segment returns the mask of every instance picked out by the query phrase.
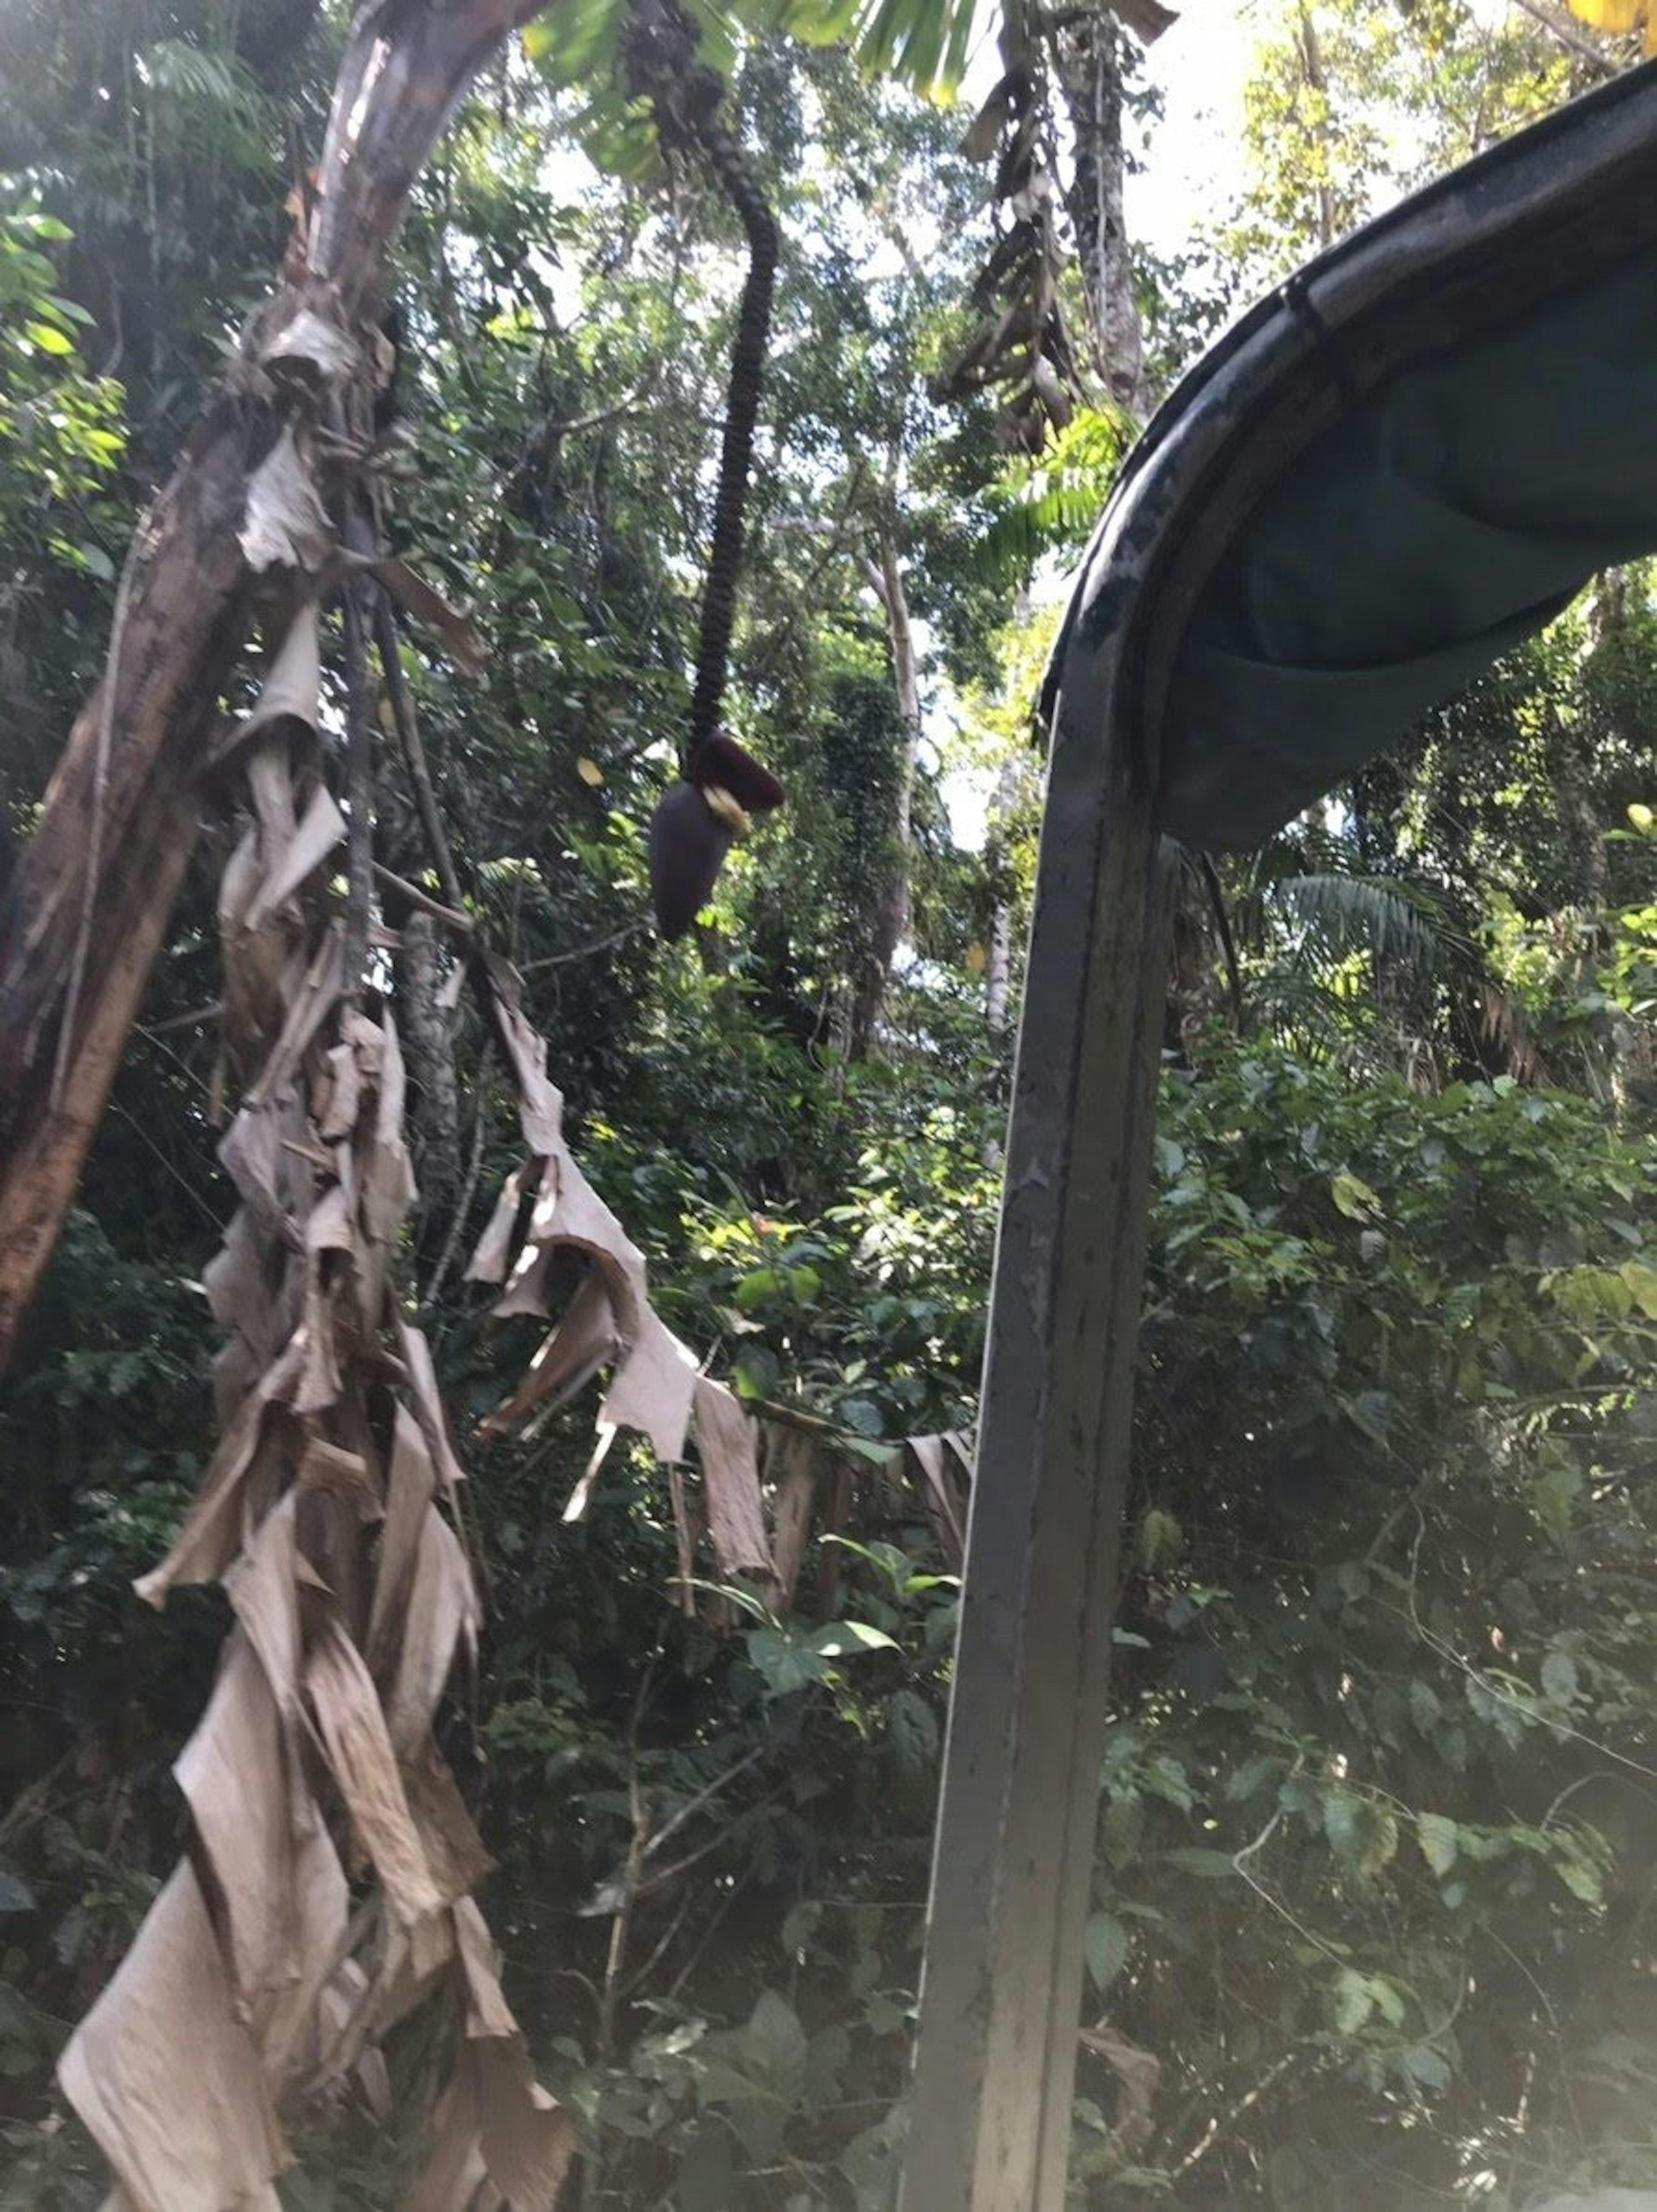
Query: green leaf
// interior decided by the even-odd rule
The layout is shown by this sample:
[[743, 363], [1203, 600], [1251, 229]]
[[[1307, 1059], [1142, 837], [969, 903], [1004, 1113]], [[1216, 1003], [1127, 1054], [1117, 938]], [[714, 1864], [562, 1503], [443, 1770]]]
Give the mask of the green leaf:
[[1337, 1209], [1348, 1218], [1362, 1221], [1372, 1220], [1381, 1212], [1381, 1203], [1376, 1193], [1361, 1178], [1343, 1170], [1331, 1178], [1331, 1194]]
[[1567, 1849], [1554, 1859], [1555, 1870], [1568, 1890], [1584, 1903], [1597, 1905], [1604, 1902], [1604, 1882], [1600, 1872], [1590, 1861]]
[[1233, 1855], [1221, 1850], [1195, 1847], [1179, 1847], [1162, 1853], [1165, 1862], [1184, 1872], [1204, 1879], [1217, 1880], [1235, 1875], [1237, 1870]]
[[937, 1717], [927, 1700], [916, 1691], [907, 1687], [896, 1690], [884, 1703], [887, 1747], [890, 1756], [906, 1780], [931, 1784], [940, 1749], [940, 1734]]
[[1138, 1525], [1137, 1548], [1141, 1571], [1153, 1573], [1177, 1564], [1185, 1547], [1185, 1534], [1174, 1515], [1153, 1506], [1146, 1509]]
[[1448, 1873], [1459, 1856], [1459, 1832], [1456, 1821], [1442, 1814], [1424, 1813], [1417, 1817], [1417, 1838], [1423, 1856], [1432, 1871], [1441, 1878]]
[[1132, 1937], [1119, 1920], [1108, 1911], [1099, 1911], [1089, 1917], [1084, 1936], [1084, 1953], [1088, 1971], [1096, 1988], [1102, 1996], [1119, 1975], [1129, 1955]]
[[8, 1914], [33, 1911], [36, 1905], [35, 1895], [29, 1885], [21, 1877], [0, 1870], [0, 1913]]
[[1408, 2077], [1423, 2087], [1441, 2089], [1448, 2086], [1451, 2077], [1449, 2066], [1439, 2052], [1427, 2045], [1414, 2045], [1400, 2053], [1399, 2063]]
[[1231, 1802], [1242, 1802], [1260, 1790], [1280, 1772], [1281, 1760], [1272, 1754], [1259, 1754], [1228, 1774], [1223, 1794]]
[[1332, 1849], [1344, 1858], [1355, 1859], [1360, 1845], [1363, 1801], [1350, 1791], [1337, 1788], [1325, 1794], [1322, 1805], [1322, 1822], [1325, 1833]]
[[1377, 2008], [1389, 2025], [1396, 2027], [1401, 2024], [1406, 2007], [1404, 1993], [1391, 1979], [1384, 1976], [1377, 1975], [1369, 1978], [1370, 1991]]
[[1545, 1656], [1541, 1666], [1541, 1682], [1544, 1693], [1550, 1701], [1563, 1705], [1569, 1705], [1575, 1701], [1578, 1687], [1578, 1674], [1575, 1660], [1563, 1650], [1553, 1650]]
[[52, 324], [36, 319], [25, 324], [25, 335], [39, 351], [58, 357], [72, 356], [76, 349], [72, 337]]
[[897, 1455], [898, 1446], [848, 1433], [837, 1439], [837, 1448], [868, 1463], [881, 1467], [888, 1466]]
[[1411, 1681], [1408, 1699], [1411, 1720], [1417, 1730], [1424, 1736], [1430, 1738], [1442, 1718], [1442, 1706], [1435, 1691], [1425, 1682], [1415, 1678]]
[[824, 1657], [782, 1630], [768, 1627], [750, 1632], [745, 1639], [748, 1657], [764, 1683], [768, 1698], [786, 1696], [827, 1679], [828, 1670]]
[[1367, 1878], [1373, 1878], [1396, 1856], [1399, 1845], [1399, 1822], [1390, 1806], [1368, 1802], [1364, 1808], [1362, 1826], [1363, 1837], [1357, 1860], [1358, 1871]]
[[697, 2047], [691, 2061], [700, 2104], [724, 2109], [752, 2160], [769, 2160], [779, 2148], [788, 2119], [802, 2101], [808, 2052], [807, 2038], [796, 2014], [779, 1994], [764, 1990], [745, 2027], [707, 2036]]
[[827, 1624], [815, 1631], [805, 1643], [804, 1650], [824, 1659], [850, 1656], [860, 1651], [899, 1649], [895, 1638], [865, 1623], [843, 1620]]
[[739, 1311], [747, 1314], [775, 1296], [782, 1287], [782, 1277], [774, 1267], [763, 1267], [753, 1271], [744, 1277], [735, 1290], [734, 1301]]
[[1375, 2008], [1375, 1998], [1369, 1977], [1349, 1967], [1341, 1968], [1333, 1993], [1333, 2012], [1335, 2027], [1341, 2034], [1351, 2037], [1360, 2031]]

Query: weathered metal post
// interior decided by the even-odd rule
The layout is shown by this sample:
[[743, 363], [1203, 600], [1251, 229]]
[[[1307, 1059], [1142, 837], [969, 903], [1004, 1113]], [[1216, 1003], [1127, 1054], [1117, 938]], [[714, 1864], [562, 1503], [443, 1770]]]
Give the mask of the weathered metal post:
[[1069, 650], [1056, 720], [994, 1284], [963, 1606], [935, 1866], [912, 2124], [902, 2203], [908, 2212], [1054, 2212], [1063, 2203], [1088, 1903], [1143, 1270], [1150, 1152], [1165, 995], [1169, 853], [1151, 820], [1154, 763], [1143, 731], [1099, 710], [1117, 692], [1117, 641], [1077, 638]]

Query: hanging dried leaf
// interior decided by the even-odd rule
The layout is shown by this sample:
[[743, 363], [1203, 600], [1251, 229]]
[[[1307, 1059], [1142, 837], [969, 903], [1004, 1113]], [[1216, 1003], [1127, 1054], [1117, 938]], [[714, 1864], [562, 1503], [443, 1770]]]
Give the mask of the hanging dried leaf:
[[659, 1459], [668, 1463], [682, 1458], [697, 1377], [695, 1357], [646, 1306], [639, 1334], [622, 1355], [601, 1410], [602, 1420], [636, 1429], [647, 1436]]
[[399, 558], [391, 557], [373, 560], [364, 564], [416, 618], [437, 631], [460, 666], [470, 674], [482, 674], [488, 666], [488, 656], [482, 640], [470, 618], [453, 608], [439, 592]]
[[921, 1473], [920, 1490], [941, 1550], [952, 1572], [960, 1571], [964, 1562], [968, 1481], [962, 1471], [963, 1460], [953, 1437], [935, 1435], [907, 1438], [907, 1451]]
[[458, 1650], [464, 1647], [469, 1658], [474, 1655], [481, 1615], [470, 1570], [458, 1540], [434, 1505], [428, 1509], [416, 1555], [408, 1606], [408, 1624], [401, 1644], [396, 1680], [385, 1709], [391, 1743], [404, 1758], [410, 1757], [428, 1734]]
[[340, 1622], [329, 1621], [307, 1656], [305, 1680], [307, 1697], [331, 1769], [363, 1849], [372, 1861], [392, 1912], [407, 1923], [439, 1911], [445, 1901], [432, 1875], [413, 1821], [384, 1713], [361, 1655]]
[[325, 786], [317, 787], [290, 841], [250, 902], [243, 919], [243, 927], [256, 931], [274, 909], [291, 898], [345, 838], [345, 819]]
[[334, 533], [313, 482], [309, 464], [299, 451], [293, 425], [288, 424], [248, 480], [245, 518], [239, 538], [245, 558], [256, 574], [278, 566], [314, 574], [320, 569], [334, 546]]
[[110, 1984], [65, 2048], [58, 2069], [60, 2085], [111, 2166], [133, 2212], [228, 2212], [229, 2208], [258, 2207], [277, 2212], [273, 2180], [290, 2163], [264, 2068], [251, 2033], [235, 2014], [233, 1992], [194, 1869], [186, 1859], [174, 1870]]
[[697, 1376], [695, 1385], [695, 1420], [710, 1535], [722, 1576], [749, 1575], [774, 1583], [775, 1571], [768, 1541], [758, 1477], [756, 1429], [729, 1389], [709, 1377]]
[[779, 1589], [779, 1609], [792, 1610], [804, 1559], [818, 1488], [816, 1447], [812, 1437], [804, 1431], [772, 1430], [767, 1460], [767, 1476], [774, 1489], [771, 1513], [773, 1555]]
[[483, 1434], [503, 1433], [538, 1409], [548, 1412], [574, 1395], [613, 1354], [617, 1340], [614, 1318], [602, 1278], [594, 1271], [583, 1280], [563, 1317], [532, 1357], [516, 1390], [480, 1425]]

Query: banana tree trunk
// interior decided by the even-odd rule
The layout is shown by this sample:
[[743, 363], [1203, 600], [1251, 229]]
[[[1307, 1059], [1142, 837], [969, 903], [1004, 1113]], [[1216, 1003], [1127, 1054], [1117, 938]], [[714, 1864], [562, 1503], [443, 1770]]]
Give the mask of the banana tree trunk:
[[248, 484], [296, 426], [319, 422], [363, 374], [365, 329], [410, 191], [457, 100], [507, 32], [538, 12], [543, 0], [371, 0], [359, 10], [342, 64], [315, 192], [270, 301], [252, 320], [222, 388], [135, 540], [124, 574], [104, 681], [76, 721], [0, 915], [0, 1362], [3, 1368], [71, 1200], [190, 858], [220, 693], [256, 619], [264, 572], [292, 564], [293, 546], [273, 547], [249, 512]]

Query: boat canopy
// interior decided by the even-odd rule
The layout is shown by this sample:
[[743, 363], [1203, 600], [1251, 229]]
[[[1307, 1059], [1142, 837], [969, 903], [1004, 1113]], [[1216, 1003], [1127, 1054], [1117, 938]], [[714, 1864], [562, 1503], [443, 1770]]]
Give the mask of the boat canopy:
[[[1216, 850], [1252, 846], [1354, 771], [1561, 611], [1599, 569], [1657, 550], [1657, 64], [1574, 104], [1430, 187], [1313, 262], [1223, 337], [1154, 418], [1111, 502], [1073, 603], [1055, 676], [1085, 686], [1086, 648], [1130, 606], [1163, 632], [1162, 681], [1146, 703], [1161, 719], [1156, 815], [1162, 828], [1187, 845]], [[1123, 552], [1134, 589], [1119, 591]], [[1082, 653], [1066, 674], [1063, 649]]]

